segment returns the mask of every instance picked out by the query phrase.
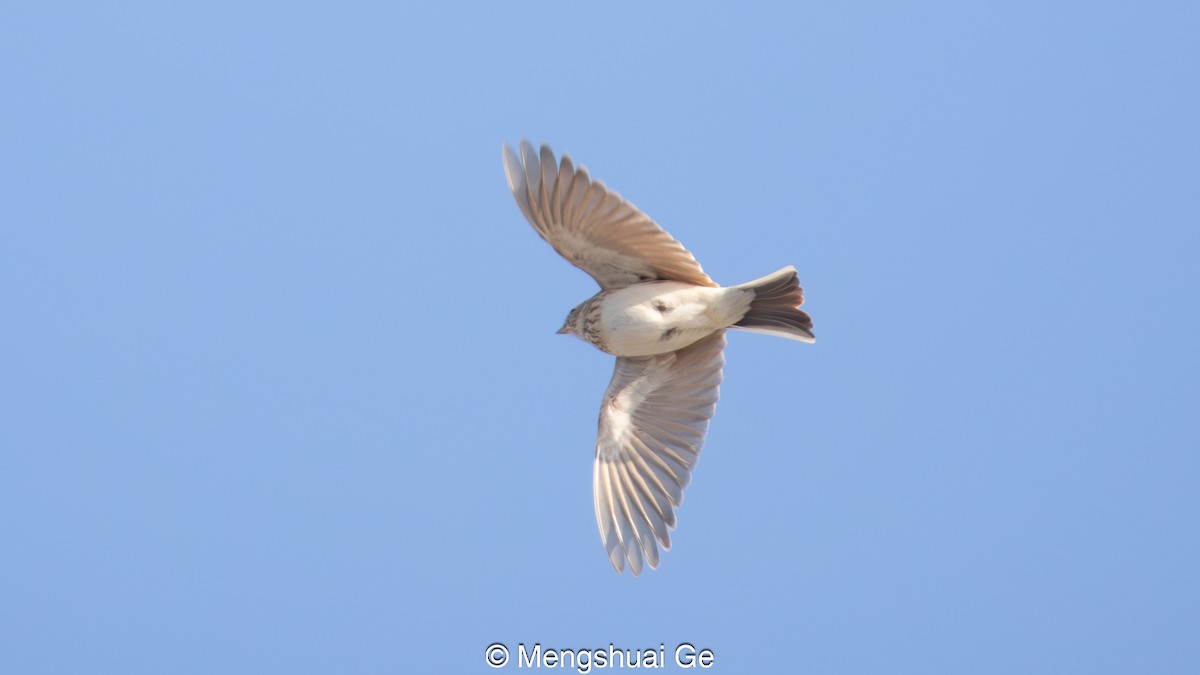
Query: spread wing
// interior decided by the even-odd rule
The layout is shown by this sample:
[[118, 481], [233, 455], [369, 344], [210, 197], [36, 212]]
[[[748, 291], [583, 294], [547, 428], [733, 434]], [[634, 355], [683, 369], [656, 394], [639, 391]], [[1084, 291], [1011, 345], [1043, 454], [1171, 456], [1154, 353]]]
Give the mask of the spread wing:
[[704, 272], [691, 253], [646, 215], [598, 180], [592, 180], [583, 166], [576, 167], [565, 153], [559, 165], [548, 145], [542, 145], [539, 155], [527, 141], [521, 141], [519, 155], [505, 144], [503, 154], [508, 183], [521, 210], [538, 233], [563, 257], [592, 276], [603, 289], [621, 288], [640, 281], [664, 279], [706, 286], [718, 286]]
[[659, 545], [664, 551], [670, 548], [669, 530], [676, 524], [674, 509], [681, 504], [684, 488], [688, 485], [718, 399], [723, 364], [724, 332], [720, 331], [678, 351], [657, 356], [617, 359], [615, 370], [601, 406], [594, 472], [594, 495], [596, 515], [604, 546], [615, 569], [621, 573], [627, 560], [634, 575], [641, 573], [644, 562], [655, 569], [660, 561]]

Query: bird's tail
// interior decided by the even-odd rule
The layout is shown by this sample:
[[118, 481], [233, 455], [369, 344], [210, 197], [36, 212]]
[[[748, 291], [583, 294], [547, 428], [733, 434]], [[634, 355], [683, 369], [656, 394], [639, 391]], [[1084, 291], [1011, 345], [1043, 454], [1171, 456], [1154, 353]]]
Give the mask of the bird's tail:
[[815, 341], [812, 318], [799, 308], [805, 301], [795, 268], [789, 266], [761, 278], [732, 288], [754, 292], [754, 297], [745, 315], [731, 327], [752, 332], [762, 333], [810, 343]]

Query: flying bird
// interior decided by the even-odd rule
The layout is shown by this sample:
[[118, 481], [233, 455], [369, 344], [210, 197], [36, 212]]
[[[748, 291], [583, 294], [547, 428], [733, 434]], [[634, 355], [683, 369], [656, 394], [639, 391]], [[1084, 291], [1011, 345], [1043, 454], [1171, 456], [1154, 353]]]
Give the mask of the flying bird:
[[570, 311], [558, 333], [575, 335], [617, 358], [614, 373], [601, 402], [593, 472], [594, 507], [601, 537], [611, 563], [619, 574], [627, 563], [636, 577], [646, 565], [656, 569], [676, 524], [675, 509], [679, 507], [697, 461], [720, 391], [726, 328], [761, 333], [813, 343], [812, 318], [799, 308], [805, 302], [795, 269], [791, 265], [757, 280], [722, 288], [706, 274], [690, 252], [649, 217], [563, 154], [560, 163], [546, 144], [537, 151], [523, 140], [516, 151], [504, 145], [503, 158], [508, 183], [518, 206], [540, 236], [570, 262], [590, 275], [602, 290]]

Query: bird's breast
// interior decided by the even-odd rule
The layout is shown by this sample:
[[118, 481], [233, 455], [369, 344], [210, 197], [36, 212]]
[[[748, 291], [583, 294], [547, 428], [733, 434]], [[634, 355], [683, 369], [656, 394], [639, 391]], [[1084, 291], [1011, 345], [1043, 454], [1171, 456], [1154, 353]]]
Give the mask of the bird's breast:
[[714, 310], [718, 307], [723, 289], [697, 286], [680, 282], [656, 281], [638, 284], [606, 293], [600, 302], [598, 327], [607, 351], [615, 355], [631, 357], [667, 353], [681, 349], [727, 325]]

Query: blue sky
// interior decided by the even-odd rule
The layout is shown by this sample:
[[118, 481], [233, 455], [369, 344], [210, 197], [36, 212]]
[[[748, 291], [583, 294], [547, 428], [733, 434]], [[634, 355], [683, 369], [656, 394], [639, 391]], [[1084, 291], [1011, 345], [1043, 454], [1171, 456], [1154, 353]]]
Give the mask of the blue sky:
[[[8, 673], [341, 673], [492, 672], [482, 660], [487, 644], [637, 648], [690, 642], [715, 651], [717, 673], [1183, 673], [1200, 661], [1197, 300], [1200, 14], [1192, 3], [794, 3], [770, 5], [490, 3], [400, 7], [401, 3], [17, 4], [0, 9], [0, 411], [0, 671]], [[598, 405], [612, 359], [554, 329], [595, 287], [542, 243], [521, 216], [505, 186], [499, 147], [523, 136], [569, 153], [683, 241], [719, 283], [739, 283], [792, 263], [800, 270], [819, 341], [811, 346], [750, 334], [731, 335], [721, 402], [662, 568], [636, 579], [610, 569], [592, 516], [591, 462]]]

